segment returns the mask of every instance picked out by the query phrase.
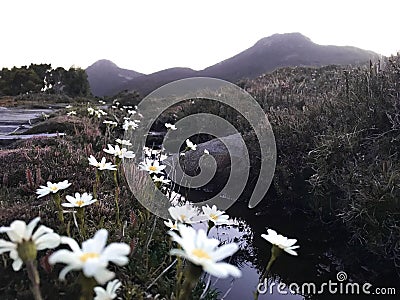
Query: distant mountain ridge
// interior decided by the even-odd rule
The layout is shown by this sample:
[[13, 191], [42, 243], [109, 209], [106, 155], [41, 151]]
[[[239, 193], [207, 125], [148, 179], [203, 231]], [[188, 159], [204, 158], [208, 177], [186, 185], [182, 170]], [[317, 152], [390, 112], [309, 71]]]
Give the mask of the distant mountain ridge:
[[92, 93], [96, 96], [100, 96], [109, 95], [109, 94], [113, 87], [120, 86], [128, 82], [133, 79], [144, 75], [144, 74], [134, 71], [121, 68], [111, 61], [104, 59], [97, 61], [86, 69], [87, 74]]
[[[370, 51], [348, 46], [318, 45], [305, 36], [299, 33], [288, 33], [284, 34], [277, 34], [261, 39], [249, 48], [232, 57], [200, 71], [196, 71], [188, 68], [173, 68], [146, 75], [133, 71], [121, 69], [111, 62], [103, 60], [102, 67], [98, 67], [99, 61], [87, 68], [89, 80], [93, 94], [99, 96], [112, 95], [124, 90], [135, 90], [144, 95], [169, 82], [180, 79], [196, 76], [205, 76], [218, 78], [234, 82], [244, 78], [253, 78], [281, 67], [300, 66], [321, 66], [334, 64], [341, 65], [358, 64], [379, 59], [379, 54]], [[131, 74], [126, 76], [120, 74]], [[111, 69], [107, 71], [107, 66]], [[133, 73], [123, 73], [122, 71]]]

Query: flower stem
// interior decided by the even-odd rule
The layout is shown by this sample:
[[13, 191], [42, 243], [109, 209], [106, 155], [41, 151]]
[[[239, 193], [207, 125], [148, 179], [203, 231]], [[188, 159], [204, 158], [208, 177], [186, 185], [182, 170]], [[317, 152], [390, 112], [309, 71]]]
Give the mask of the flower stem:
[[[176, 275], [176, 298], [179, 299], [179, 296], [181, 291], [182, 279], [183, 275], [182, 264], [182, 259], [179, 255], [177, 258], [177, 262], [176, 269], [177, 270]], [[180, 246], [177, 247], [180, 248]]]
[[84, 218], [84, 209], [83, 207], [79, 207], [78, 209], [77, 207], [77, 216], [79, 223], [79, 225], [81, 233], [83, 239], [85, 239], [86, 235], [85, 225]]
[[[278, 247], [275, 245], [273, 245], [271, 249], [271, 256], [269, 261], [260, 277], [259, 284], [259, 285], [262, 284], [265, 279], [270, 271], [271, 268], [273, 264], [277, 258], [281, 253], [282, 250]], [[254, 294], [254, 299], [257, 300], [259, 296], [259, 291], [258, 288]]]
[[108, 141], [108, 137], [111, 136], [110, 131], [110, 129], [109, 124], [106, 124], [105, 140], [105, 145], [107, 145]]
[[202, 273], [202, 268], [190, 262], [189, 261], [185, 269], [185, 279], [183, 283], [182, 289], [182, 293], [180, 295], [179, 300], [189, 300], [193, 289], [196, 285]]
[[58, 192], [53, 195], [53, 198], [56, 205], [56, 207], [58, 211], [58, 218], [61, 224], [64, 224], [64, 220], [63, 211], [61, 204], [61, 198]]
[[93, 278], [88, 278], [81, 273], [79, 274], [78, 280], [80, 284], [81, 288], [81, 294], [79, 300], [93, 300], [93, 296], [94, 288], [95, 287], [97, 283], [95, 279]]
[[[93, 193], [94, 199], [98, 199], [97, 194], [97, 188], [99, 184], [100, 180], [100, 173], [98, 169], [96, 167], [95, 176], [95, 182], [93, 186]], [[96, 203], [98, 204], [99, 202], [97, 201]]]
[[118, 175], [118, 169], [114, 171], [114, 175], [115, 191], [115, 196], [116, 214], [116, 222], [119, 227], [121, 224], [120, 219], [119, 202], [118, 203], [119, 196], [119, 192]]
[[38, 271], [35, 262], [32, 260], [30, 260], [25, 262], [27, 268], [28, 276], [32, 284], [31, 289], [33, 295], [35, 300], [41, 300], [43, 299], [40, 291], [40, 279]]

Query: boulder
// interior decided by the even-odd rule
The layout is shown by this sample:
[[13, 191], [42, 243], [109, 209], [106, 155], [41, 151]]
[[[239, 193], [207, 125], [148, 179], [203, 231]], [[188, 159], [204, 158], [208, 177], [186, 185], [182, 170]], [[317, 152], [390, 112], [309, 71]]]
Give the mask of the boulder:
[[[201, 173], [209, 175], [215, 171], [215, 174], [209, 182], [199, 181], [203, 184], [194, 185], [195, 188], [201, 186], [204, 191], [211, 190], [216, 191], [222, 188], [227, 181], [231, 173], [231, 169], [234, 168], [235, 172], [243, 174], [249, 167], [246, 161], [247, 153], [246, 146], [240, 134], [236, 134], [220, 138], [216, 138], [206, 142], [197, 145], [197, 149], [187, 151], [183, 157], [176, 153], [170, 156], [163, 162], [167, 167], [167, 172], [170, 178], [173, 178], [175, 182], [181, 182], [180, 177], [175, 174], [179, 163], [183, 171], [190, 176], [197, 176]], [[192, 182], [182, 182], [188, 186], [193, 186]], [[210, 154], [203, 153], [206, 149]], [[235, 164], [232, 166], [232, 161]]]

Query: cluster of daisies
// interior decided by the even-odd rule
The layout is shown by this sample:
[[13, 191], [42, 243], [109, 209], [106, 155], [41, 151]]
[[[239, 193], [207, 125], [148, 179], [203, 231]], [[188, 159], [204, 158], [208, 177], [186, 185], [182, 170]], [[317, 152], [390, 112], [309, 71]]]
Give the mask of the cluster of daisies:
[[[166, 166], [161, 163], [168, 157], [160, 150], [156, 150], [144, 148], [146, 160], [140, 163], [139, 167], [151, 175], [154, 183], [164, 192], [169, 199], [172, 205], [168, 210], [172, 219], [163, 222], [170, 229], [169, 234], [172, 238], [180, 247], [176, 249], [172, 249], [170, 253], [183, 258], [200, 267], [206, 272], [214, 276], [221, 278], [225, 278], [229, 276], [240, 277], [242, 272], [236, 267], [232, 265], [221, 261], [235, 253], [240, 247], [235, 243], [225, 244], [219, 247], [220, 243], [219, 239], [209, 238], [204, 229], [195, 230], [191, 225], [207, 222], [209, 229], [214, 226], [238, 224], [223, 211], [219, 210], [216, 205], [210, 206], [208, 205], [202, 206], [201, 209], [183, 198], [169, 187], [171, 180], [166, 177], [165, 170]], [[193, 150], [197, 150], [197, 145], [187, 139], [185, 151]], [[170, 130], [177, 130], [176, 126], [168, 123], [164, 125]]]
[[[119, 159], [134, 158], [135, 154], [124, 146], [128, 146], [132, 145], [130, 141], [126, 140], [117, 139], [115, 145], [108, 144], [108, 148], [107, 149], [103, 149], [104, 152], [110, 154]], [[88, 158], [90, 165], [96, 167], [99, 171], [110, 170], [108, 171], [113, 171], [117, 170], [117, 165], [106, 161], [106, 157], [103, 156], [100, 161], [96, 161], [98, 160], [92, 155]]]
[[[144, 117], [139, 113], [137, 113], [137, 106], [133, 107], [134, 106], [120, 106], [120, 103], [117, 101], [110, 107], [115, 110], [125, 111], [130, 117], [125, 116], [123, 119], [122, 128], [126, 131], [130, 129], [136, 129], [139, 125], [141, 117]], [[89, 116], [94, 116], [100, 119], [107, 116], [109, 114], [100, 108], [88, 106], [87, 108], [87, 112]], [[107, 120], [103, 120], [103, 124], [104, 124], [113, 128], [120, 124], [114, 120], [109, 120], [105, 119]], [[66, 106], [68, 116], [73, 116], [77, 115], [77, 111], [72, 109], [74, 108], [70, 105]], [[99, 99], [99, 104], [105, 105], [107, 103]], [[136, 119], [132, 119], [131, 116], [136, 115], [139, 117]]]
[[166, 226], [170, 228], [169, 234], [175, 242], [179, 244], [180, 248], [171, 250], [171, 255], [181, 256], [197, 266], [201, 266], [204, 271], [219, 278], [225, 278], [229, 276], [237, 277], [241, 277], [241, 271], [235, 266], [221, 261], [235, 253], [239, 248], [238, 244], [234, 243], [225, 244], [219, 247], [220, 240], [208, 237], [204, 229], [195, 230], [192, 226], [197, 223], [208, 222], [208, 229], [214, 226], [227, 225], [235, 225], [236, 221], [232, 220], [224, 211], [218, 210], [216, 205], [211, 206], [201, 206], [201, 210], [189, 202], [187, 202], [182, 205], [173, 206], [169, 208], [169, 212], [172, 219], [164, 222]]
[[[97, 109], [96, 107], [96, 109], [89, 106], [87, 109], [89, 116], [95, 116], [99, 119], [104, 116], [105, 116], [109, 115], [103, 110], [99, 108]], [[73, 107], [72, 105], [68, 105], [64, 108], [67, 109], [67, 113], [65, 113], [69, 116], [73, 116], [77, 115], [77, 111], [73, 109]], [[101, 104], [103, 105], [107, 103], [99, 99], [99, 104]]]
[[[14, 260], [12, 266], [15, 271], [20, 270], [23, 264], [36, 259], [37, 250], [53, 249], [62, 244], [67, 245], [71, 250], [63, 249], [54, 252], [49, 258], [49, 263], [53, 265], [59, 263], [67, 265], [61, 271], [59, 275], [60, 280], [65, 280], [66, 275], [71, 271], [81, 271], [85, 277], [94, 279], [99, 284], [104, 286], [107, 282], [107, 287], [98, 286], [94, 287], [95, 299], [116, 299], [116, 292], [122, 284], [115, 278], [115, 273], [107, 269], [110, 263], [122, 266], [127, 264], [130, 247], [124, 243], [112, 243], [106, 247], [108, 234], [107, 230], [101, 229], [95, 233], [94, 237], [83, 242], [81, 246], [72, 238], [65, 236], [60, 236], [51, 229], [42, 225], [33, 233], [34, 229], [40, 218], [36, 218], [28, 224], [19, 220], [12, 222], [9, 227], [1, 227], [0, 232], [8, 235], [10, 241], [0, 240], [0, 254], [9, 252], [10, 258]], [[63, 208], [82, 209], [98, 201], [93, 198], [92, 194], [75, 192], [74, 195], [65, 195], [65, 202], [61, 204]], [[71, 186], [67, 179], [56, 183], [48, 182], [35, 191], [39, 198], [50, 195], [61, 197], [60, 193]], [[129, 145], [128, 141], [118, 139], [116, 145], [108, 145], [104, 152], [111, 155], [120, 160], [135, 157], [134, 153], [126, 149], [123, 145]], [[117, 170], [117, 166], [111, 162], [107, 162], [104, 156], [99, 163], [94, 156], [89, 156], [89, 165], [95, 166], [99, 170]]]
[[[115, 273], [108, 268], [111, 263], [121, 267], [129, 263], [130, 246], [124, 243], [112, 243], [107, 246], [108, 231], [104, 229], [98, 230], [93, 237], [83, 241], [81, 245], [73, 238], [59, 235], [52, 229], [42, 225], [35, 229], [41, 218], [37, 217], [27, 224], [20, 220], [13, 221], [8, 227], [0, 226], [0, 233], [4, 233], [8, 236], [9, 240], [0, 239], [0, 254], [7, 253], [13, 261], [12, 266], [15, 271], [20, 270], [25, 263], [27, 267], [37, 260], [37, 251], [48, 249], [54, 249], [63, 244], [63, 249], [53, 251], [48, 260], [51, 265], [64, 264], [65, 266], [59, 273], [59, 280], [65, 280], [67, 274], [72, 271], [80, 271], [85, 277], [93, 279], [99, 285], [94, 287], [92, 291], [95, 295], [95, 300], [113, 299], [117, 298], [117, 291], [121, 286], [121, 282], [115, 278]], [[235, 243], [226, 243], [222, 245], [218, 239], [207, 237], [211, 228], [226, 225], [236, 225], [237, 221], [232, 219], [215, 205], [198, 207], [174, 191], [171, 185], [171, 181], [165, 172], [166, 167], [162, 162], [168, 157], [160, 150], [156, 150], [144, 147], [145, 160], [139, 164], [140, 169], [147, 172], [155, 184], [169, 198], [172, 206], [168, 209], [171, 218], [163, 222], [169, 229], [168, 233], [172, 239], [179, 247], [172, 249], [169, 254], [182, 258], [206, 272], [219, 278], [225, 278], [229, 276], [240, 277], [242, 272], [234, 265], [222, 261], [237, 252], [240, 247]], [[122, 160], [135, 158], [135, 154], [127, 148], [133, 144], [128, 140], [117, 139], [114, 145], [109, 144], [103, 151], [108, 154], [113, 156], [114, 160], [108, 161], [104, 156], [98, 161], [92, 154], [88, 159], [89, 165], [96, 167], [96, 181], [99, 171], [117, 171]], [[75, 212], [83, 218], [83, 208], [99, 201], [96, 194], [75, 192], [71, 195], [66, 195], [64, 203], [59, 202], [58, 209], [63, 208], [72, 209], [75, 225], [79, 228], [75, 219]], [[298, 255], [295, 251], [298, 247], [295, 239], [289, 239], [270, 229], [262, 237], [273, 245], [273, 249], [282, 250], [292, 255]], [[51, 195], [60, 202], [61, 192], [72, 185], [65, 180], [56, 183], [48, 182], [35, 191], [39, 198]], [[133, 115], [138, 114], [133, 107], [119, 107], [119, 103], [115, 103], [112, 108], [127, 110], [131, 118], [125, 118], [122, 126], [124, 130], [136, 129], [141, 121], [132, 119]], [[108, 115], [103, 110], [89, 107], [87, 112], [98, 117]], [[197, 150], [197, 145], [187, 139], [186, 148], [181, 155], [188, 151], [193, 151]], [[178, 130], [174, 124], [164, 124], [168, 130]], [[117, 122], [104, 120], [105, 124], [116, 126]], [[207, 231], [202, 228], [195, 230], [202, 224], [208, 224]], [[75, 115], [76, 111], [70, 111], [68, 115]], [[69, 211], [61, 211], [62, 214]]]
[[95, 233], [94, 237], [84, 241], [80, 247], [78, 242], [71, 238], [66, 236], [60, 236], [51, 229], [41, 224], [35, 231], [35, 229], [41, 218], [37, 217], [27, 224], [20, 220], [13, 221], [8, 228], [4, 226], [0, 227], [0, 233], [6, 233], [10, 241], [0, 239], [0, 254], [8, 252], [10, 257], [13, 261], [12, 267], [16, 271], [20, 270], [23, 264], [29, 264], [36, 261], [37, 251], [56, 248], [60, 245], [64, 244], [68, 246], [71, 250], [63, 249], [57, 250], [50, 255], [49, 262], [52, 265], [59, 263], [66, 265], [59, 274], [59, 279], [64, 280], [67, 273], [71, 271], [81, 271], [88, 278], [94, 278], [98, 284], [104, 285], [108, 282], [107, 287], [99, 286], [94, 287], [95, 300], [116, 299], [116, 291], [121, 285], [118, 279], [111, 281], [115, 277], [115, 273], [107, 269], [110, 263], [122, 266], [128, 263], [128, 256], [130, 252], [130, 246], [124, 243], [112, 243], [106, 246], [108, 234], [107, 230], [101, 229]]
[[[126, 132], [130, 129], [134, 130], [139, 126], [140, 120], [143, 116], [139, 113], [137, 111], [138, 107], [136, 106], [130, 106], [122, 105], [117, 101], [115, 101], [111, 107], [111, 108], [115, 110], [119, 110], [127, 113], [128, 116], [123, 117], [123, 122], [122, 127]], [[117, 122], [109, 121], [104, 121], [104, 123], [113, 122], [108, 124], [116, 126], [119, 124]], [[134, 114], [137, 118], [133, 119]]]

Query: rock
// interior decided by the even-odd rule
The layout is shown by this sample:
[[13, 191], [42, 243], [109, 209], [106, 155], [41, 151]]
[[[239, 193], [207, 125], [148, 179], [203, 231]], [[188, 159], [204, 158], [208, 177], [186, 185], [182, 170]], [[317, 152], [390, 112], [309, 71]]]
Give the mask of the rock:
[[24, 132], [24, 134], [29, 134], [50, 133], [62, 133], [73, 134], [80, 131], [84, 130], [84, 123], [82, 119], [78, 117], [72, 116], [56, 116], [58, 117], [51, 118], [42, 122], [38, 123], [33, 127]]
[[[246, 161], [247, 153], [246, 146], [240, 134], [235, 134], [226, 137], [218, 138], [197, 145], [197, 150], [186, 151], [185, 156], [180, 156], [176, 154], [169, 156], [164, 162], [167, 166], [167, 172], [172, 179], [176, 182], [182, 182], [179, 176], [179, 170], [177, 173], [178, 160], [182, 169], [188, 176], [197, 176], [201, 173], [206, 177], [211, 174], [215, 171], [215, 176], [209, 176], [212, 180], [205, 182], [200, 178], [196, 185], [191, 182], [182, 183], [192, 187], [200, 187], [204, 190], [217, 190], [222, 188], [226, 183], [231, 173], [231, 168], [237, 174], [242, 174], [250, 167]], [[206, 149], [210, 154], [203, 153]], [[215, 163], [211, 162], [214, 157]]]
[[40, 134], [35, 134], [23, 135], [25, 134], [19, 135], [14, 135], [0, 136], [0, 146], [6, 146], [11, 144], [17, 141], [32, 139], [39, 139], [54, 138], [58, 137], [63, 136], [66, 134], [64, 133], [38, 133]]
[[43, 112], [48, 114], [53, 111], [46, 109], [44, 110], [34, 109], [12, 108], [0, 107], [0, 136], [9, 134], [14, 133], [22, 133], [27, 129], [31, 128], [33, 124], [37, 123], [40, 119]]

